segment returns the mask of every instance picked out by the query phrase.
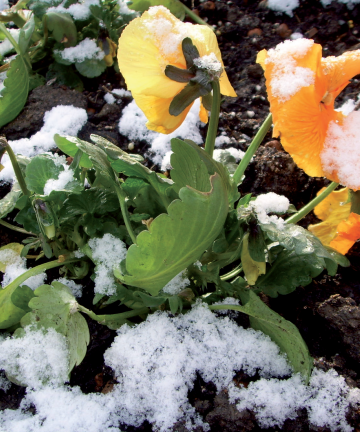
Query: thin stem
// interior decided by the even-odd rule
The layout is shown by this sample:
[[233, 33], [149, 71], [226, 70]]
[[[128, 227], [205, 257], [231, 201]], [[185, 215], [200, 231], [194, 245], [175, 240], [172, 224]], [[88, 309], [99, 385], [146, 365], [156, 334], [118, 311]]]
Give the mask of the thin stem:
[[238, 266], [230, 272], [220, 277], [221, 282], [222, 281], [225, 281], [233, 278], [234, 277], [238, 275], [242, 272], [242, 266], [240, 265]]
[[214, 28], [207, 23], [203, 20], [190, 9], [182, 3], [180, 2], [178, 3], [181, 3], [184, 9], [187, 16], [197, 23], [203, 25], [205, 25], [212, 29], [212, 31], [215, 31]]
[[288, 218], [285, 222], [288, 223], [296, 223], [306, 216], [309, 213], [313, 210], [316, 205], [317, 205], [327, 197], [331, 192], [335, 190], [339, 183], [333, 182], [326, 187], [326, 189], [296, 213]]
[[73, 258], [62, 262], [55, 260], [39, 265], [28, 270], [19, 276], [17, 278], [4, 288], [10, 291], [20, 285], [24, 282], [29, 278], [37, 275], [42, 273], [47, 270], [68, 264], [74, 262], [80, 261], [82, 260], [77, 258]]
[[116, 182], [115, 188], [119, 201], [122, 214], [127, 230], [134, 244], [136, 244], [136, 237], [133, 230], [130, 222], [128, 210], [126, 204], [126, 200], [127, 196], [126, 195], [119, 185]]
[[205, 145], [205, 151], [212, 157], [215, 145], [215, 140], [217, 132], [219, 119], [220, 107], [221, 98], [220, 91], [220, 85], [218, 80], [212, 81], [213, 96], [212, 105], [209, 123], [206, 140]]
[[0, 146], [3, 146], [7, 152], [9, 156], [11, 162], [18, 182], [21, 189], [24, 195], [30, 195], [30, 192], [27, 187], [24, 178], [17, 160], [15, 155], [12, 149], [5, 138], [4, 137], [0, 137]]
[[233, 181], [234, 179], [235, 184], [239, 184], [251, 159], [257, 150], [270, 128], [272, 124], [272, 114], [270, 113], [262, 124], [252, 142], [248, 148], [245, 154], [235, 172], [233, 176]]
[[147, 307], [140, 308], [125, 312], [116, 314], [102, 315], [98, 315], [96, 314], [92, 311], [84, 307], [85, 306], [78, 305], [78, 310], [82, 312], [87, 314], [89, 317], [98, 322], [101, 324], [107, 325], [108, 322], [113, 321], [119, 319], [119, 320], [123, 320], [125, 321], [126, 319], [145, 314], [147, 314], [149, 311]]
[[3, 23], [0, 23], [0, 29], [5, 35], [9, 40], [13, 46], [16, 52], [20, 55], [21, 53], [20, 48], [18, 44], [12, 36], [10, 32], [7, 29]]
[[5, 220], [0, 219], [0, 225], [6, 226], [5, 227], [10, 229], [27, 235], [36, 236], [36, 234], [27, 231], [22, 228], [12, 225], [11, 224], [4, 221]]

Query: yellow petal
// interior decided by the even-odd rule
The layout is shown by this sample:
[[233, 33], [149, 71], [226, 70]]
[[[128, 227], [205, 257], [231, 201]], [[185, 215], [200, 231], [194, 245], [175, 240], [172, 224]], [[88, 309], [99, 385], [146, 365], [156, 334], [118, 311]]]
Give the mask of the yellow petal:
[[[346, 187], [340, 190], [332, 192], [329, 196], [324, 199], [320, 204], [315, 207], [314, 212], [317, 217], [324, 221], [318, 224], [310, 225], [308, 228], [312, 233], [318, 237], [325, 246], [329, 246], [336, 236], [338, 231], [338, 224], [347, 219], [350, 215], [351, 203], [344, 204], [347, 200], [349, 191]], [[318, 195], [325, 189], [325, 187], [318, 192]]]
[[[202, 122], [206, 124], [208, 121], [208, 112], [201, 102], [200, 104], [200, 108], [199, 115], [201, 122]], [[202, 98], [201, 99], [202, 101]]]
[[177, 28], [185, 25], [171, 14], [166, 8], [160, 6], [152, 8], [140, 17], [133, 20], [124, 30], [119, 40], [118, 57], [119, 67], [129, 89], [134, 93], [165, 98], [173, 97], [184, 87], [184, 83], [178, 83], [166, 77], [164, 71], [166, 66], [171, 64], [181, 68], [186, 68], [186, 64], [181, 47], [183, 37]]
[[237, 95], [230, 83], [230, 82], [226, 73], [224, 64], [222, 60], [221, 54], [215, 34], [208, 26], [198, 25], [193, 26], [198, 34], [202, 36], [192, 40], [199, 52], [200, 57], [214, 53], [217, 59], [221, 64], [223, 68], [223, 72], [220, 77], [220, 93], [226, 96], [237, 97]]
[[[351, 207], [351, 202], [346, 203], [348, 199], [349, 193], [349, 188], [344, 188], [337, 191], [334, 191], [327, 196], [322, 202], [315, 207], [314, 212], [317, 217], [323, 221], [327, 219], [332, 215], [336, 215], [338, 223], [349, 216]], [[322, 188], [317, 194], [318, 196], [326, 188]]]
[[191, 103], [180, 115], [176, 116], [170, 115], [169, 110], [170, 102], [171, 104], [173, 98], [164, 99], [151, 96], [146, 96], [132, 93], [136, 103], [144, 113], [148, 120], [146, 126], [151, 130], [164, 134], [168, 134], [174, 131], [182, 124], [192, 105]]

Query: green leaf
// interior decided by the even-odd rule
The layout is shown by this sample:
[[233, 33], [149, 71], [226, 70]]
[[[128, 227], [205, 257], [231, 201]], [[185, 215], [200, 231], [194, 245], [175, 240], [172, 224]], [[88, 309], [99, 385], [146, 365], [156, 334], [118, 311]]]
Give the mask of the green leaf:
[[260, 288], [264, 293], [271, 297], [276, 297], [280, 294], [288, 294], [295, 290], [298, 286], [305, 286], [312, 282], [312, 278], [317, 277], [325, 269], [326, 265], [324, 259], [315, 255], [317, 254], [305, 254], [299, 255], [294, 251], [283, 250], [277, 257], [271, 268], [268, 268], [266, 275], [260, 276], [256, 282], [256, 287]]
[[65, 47], [72, 47], [76, 45], [77, 41], [77, 30], [74, 22], [70, 14], [66, 13], [54, 12], [47, 12], [43, 19], [44, 25], [47, 25], [47, 28], [51, 31], [53, 36], [57, 42], [63, 43]]
[[64, 167], [55, 163], [52, 157], [47, 155], [39, 155], [32, 158], [31, 162], [27, 165], [26, 170], [26, 176], [25, 181], [27, 186], [29, 190], [41, 195], [44, 193], [44, 187], [46, 183], [49, 179], [57, 179], [61, 171], [64, 171]]
[[313, 365], [313, 360], [309, 353], [307, 346], [296, 326], [291, 322], [286, 320], [278, 314], [270, 309], [254, 292], [250, 290], [242, 289], [238, 290], [243, 306], [237, 306], [229, 305], [229, 309], [237, 310], [250, 316], [250, 324], [256, 330], [260, 330], [271, 338], [280, 348], [282, 352], [286, 353], [288, 359], [295, 373], [301, 373], [308, 383]]
[[0, 103], [0, 127], [1, 127], [8, 123], [17, 117], [17, 116], [22, 110], [27, 100], [29, 88], [29, 74], [27, 66], [24, 59], [21, 55], [17, 55], [14, 60], [10, 61], [10, 66], [7, 72], [7, 77], [4, 82], [4, 87], [1, 92]]
[[249, 285], [254, 285], [259, 277], [261, 275], [266, 273], [266, 262], [259, 262], [254, 260], [251, 256], [249, 252], [249, 234], [247, 233], [243, 238], [242, 242], [241, 259], [241, 263], [245, 275]]
[[31, 290], [28, 286], [24, 285], [20, 286], [18, 286], [12, 294], [11, 299], [12, 303], [17, 307], [24, 310], [26, 312], [30, 312], [31, 310], [28, 305], [30, 300], [35, 296], [33, 290]]
[[250, 228], [249, 232], [248, 245], [250, 255], [253, 260], [259, 262], [265, 262], [265, 252], [266, 246], [264, 236], [261, 229], [259, 225], [250, 223]]
[[[61, 136], [55, 133], [54, 140], [59, 149], [69, 156], [74, 157], [79, 150], [76, 144], [79, 140], [78, 138], [69, 136]], [[85, 153], [83, 153], [79, 164], [82, 167], [87, 168], [91, 168], [93, 165], [89, 158], [89, 156]]]
[[24, 56], [27, 54], [28, 48], [31, 42], [31, 38], [34, 32], [35, 28], [35, 22], [34, 17], [35, 16], [31, 15], [30, 19], [28, 19], [24, 26], [20, 29], [19, 38], [18, 44], [20, 49], [21, 54]]
[[173, 99], [170, 104], [169, 109], [169, 113], [174, 116], [178, 116], [193, 102], [199, 97], [207, 95], [211, 90], [211, 85], [206, 86], [202, 86], [202, 85], [196, 82], [190, 81]]
[[92, 59], [87, 59], [84, 61], [79, 63], [77, 62], [76, 61], [75, 66], [79, 73], [84, 76], [88, 78], [94, 78], [99, 76], [106, 70], [107, 66], [104, 60]]
[[67, 199], [63, 204], [63, 207], [59, 213], [59, 217], [62, 220], [84, 214], [105, 214], [119, 209], [119, 202], [116, 193], [106, 190], [95, 188], [85, 190], [79, 194], [70, 194]]
[[143, 231], [138, 235], [136, 243], [129, 248], [126, 259], [126, 268], [127, 274], [122, 274], [119, 267], [114, 270], [115, 276], [126, 284], [142, 288], [155, 295], [174, 277], [192, 263], [196, 261], [218, 236], [222, 229], [228, 212], [228, 206], [226, 188], [219, 175], [215, 174], [211, 179], [212, 188], [210, 192], [200, 192], [188, 187], [181, 189], [179, 193], [180, 199], [172, 202], [168, 208], [168, 214], [163, 214], [154, 219], [148, 231]]
[[150, 7], [155, 6], [162, 5], [169, 9], [171, 13], [181, 20], [184, 20], [185, 16], [185, 10], [181, 2], [174, 0], [132, 0], [127, 6], [134, 11], [143, 12], [149, 9]]
[[194, 142], [190, 140], [183, 140], [186, 144], [196, 150], [196, 151], [203, 162], [207, 167], [208, 172], [211, 176], [217, 172], [222, 179], [222, 180], [226, 187], [230, 206], [236, 201], [238, 200], [240, 195], [238, 191], [237, 186], [230, 177], [227, 169], [224, 165], [219, 162], [214, 161], [212, 157]]
[[29, 307], [33, 310], [26, 314], [21, 320], [21, 325], [24, 327], [31, 324], [35, 325], [39, 328], [53, 328], [60, 333], [66, 336], [68, 342], [70, 359], [69, 364], [69, 373], [75, 365], [79, 365], [85, 356], [90, 337], [88, 327], [85, 319], [78, 311], [78, 305], [75, 298], [67, 286], [55, 281], [51, 285], [42, 285], [34, 291], [35, 297], [30, 300]]
[[[173, 187], [178, 194], [181, 188], [188, 186], [202, 192], [208, 192], [210, 189], [209, 173], [207, 167], [200, 157], [198, 152], [193, 147], [181, 140], [176, 138], [171, 140], [171, 145], [173, 152], [171, 156], [171, 165], [173, 168], [171, 171], [171, 177], [175, 184]], [[215, 167], [213, 167], [212, 173], [215, 173]]]
[[0, 200], [0, 219], [4, 218], [4, 217], [14, 209], [17, 202], [22, 193], [21, 189], [17, 181], [15, 181], [12, 186], [11, 190], [5, 197]]
[[48, 71], [46, 75], [46, 80], [48, 81], [55, 78], [58, 85], [65, 85], [82, 93], [84, 87], [83, 83], [80, 78], [78, 74], [74, 70], [74, 66], [68, 66], [54, 62], [49, 66]]

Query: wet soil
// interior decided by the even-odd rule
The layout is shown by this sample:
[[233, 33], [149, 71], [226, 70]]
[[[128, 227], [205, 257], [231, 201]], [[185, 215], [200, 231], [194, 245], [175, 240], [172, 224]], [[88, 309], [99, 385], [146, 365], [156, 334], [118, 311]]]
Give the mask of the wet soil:
[[[339, 55], [346, 51], [360, 48], [360, 4], [349, 11], [344, 4], [334, 3], [324, 9], [319, 1], [303, 1], [292, 17], [275, 13], [267, 8], [266, 1], [239, 0], [235, 1], [206, 1], [200, 3], [196, 0], [194, 4], [186, 1], [187, 6], [196, 10], [200, 16], [214, 26], [228, 75], [237, 93], [238, 98], [225, 98], [218, 128], [233, 140], [233, 147], [245, 150], [269, 111], [262, 69], [256, 63], [257, 52], [263, 48], [270, 49], [295, 33], [300, 33], [323, 45], [323, 56]], [[306, 342], [317, 367], [327, 370], [332, 367], [345, 378], [350, 387], [360, 387], [360, 244], [355, 244], [347, 255], [352, 265], [348, 268], [341, 268], [335, 277], [321, 275], [306, 287], [299, 287], [293, 294], [272, 299], [264, 297], [269, 306], [297, 326]], [[122, 109], [130, 100], [124, 99], [118, 104], [106, 104], [104, 94], [113, 88], [126, 87], [123, 78], [110, 69], [98, 79], [85, 81], [85, 91], [81, 93], [53, 83], [37, 88], [31, 93], [26, 106], [18, 118], [0, 130], [11, 140], [30, 136], [41, 128], [44, 112], [59, 104], [76, 106], [87, 110], [90, 119], [78, 135], [88, 141], [91, 133], [99, 134], [127, 150], [128, 140], [118, 132], [118, 123]], [[286, 196], [299, 209], [315, 196], [317, 191], [328, 182], [322, 178], [310, 178], [297, 167], [278, 141], [268, 134], [247, 170], [245, 180], [240, 187], [241, 193], [264, 193], [272, 191]], [[214, 384], [203, 382], [199, 376], [188, 398], [196, 409], [211, 426], [211, 431], [262, 431], [255, 419], [254, 413], [247, 411], [240, 412], [228, 402], [226, 391], [217, 394]], [[91, 340], [85, 360], [72, 372], [71, 385], [79, 385], [84, 392], [109, 392], [114, 382], [112, 371], [103, 364], [103, 353], [111, 345], [116, 333], [90, 320]], [[0, 390], [0, 409], [17, 408], [26, 390], [13, 384], [6, 394]], [[301, 412], [296, 420], [288, 420], [281, 429], [273, 428], [266, 430], [301, 431], [325, 431], [329, 429], [310, 427], [306, 412]], [[350, 98], [355, 99], [360, 91], [360, 76], [354, 78], [337, 99], [337, 107]], [[0, 239], [0, 246], [13, 241], [21, 241], [23, 235], [2, 228]], [[349, 423], [360, 432], [360, 413], [353, 410], [348, 415]], [[81, 303], [91, 308], [91, 280], [86, 285]], [[134, 153], [145, 153], [149, 146], [143, 142], [135, 142]], [[236, 383], [247, 383], [254, 379], [240, 373], [235, 378]], [[151, 424], [145, 424], [138, 428], [128, 427], [128, 431], [152, 431]], [[304, 227], [317, 221], [315, 216], [309, 214], [301, 223]], [[184, 425], [176, 424], [174, 431], [185, 431]], [[247, 317], [240, 317], [241, 324], [247, 326]], [[1, 186], [1, 196], [7, 191], [7, 186]]]

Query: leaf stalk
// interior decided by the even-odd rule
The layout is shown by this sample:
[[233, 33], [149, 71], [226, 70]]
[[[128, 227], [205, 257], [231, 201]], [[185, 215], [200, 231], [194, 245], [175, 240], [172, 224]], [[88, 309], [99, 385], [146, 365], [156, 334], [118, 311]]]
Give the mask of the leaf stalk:
[[325, 199], [330, 193], [334, 191], [339, 184], [340, 183], [332, 182], [326, 188], [326, 189], [296, 213], [289, 217], [285, 222], [288, 223], [294, 223], [294, 224], [301, 220], [303, 218], [314, 209], [316, 205], [317, 205]]
[[272, 124], [272, 114], [270, 113], [265, 120], [259, 129], [253, 140], [247, 150], [238, 167], [233, 175], [233, 180], [235, 184], [239, 184], [251, 159], [259, 147], [264, 138], [269, 130]]
[[213, 98], [211, 111], [209, 123], [206, 140], [205, 145], [205, 151], [212, 157], [215, 145], [215, 140], [217, 133], [219, 118], [221, 97], [220, 92], [220, 85], [218, 80], [214, 80], [212, 83], [213, 94]]

